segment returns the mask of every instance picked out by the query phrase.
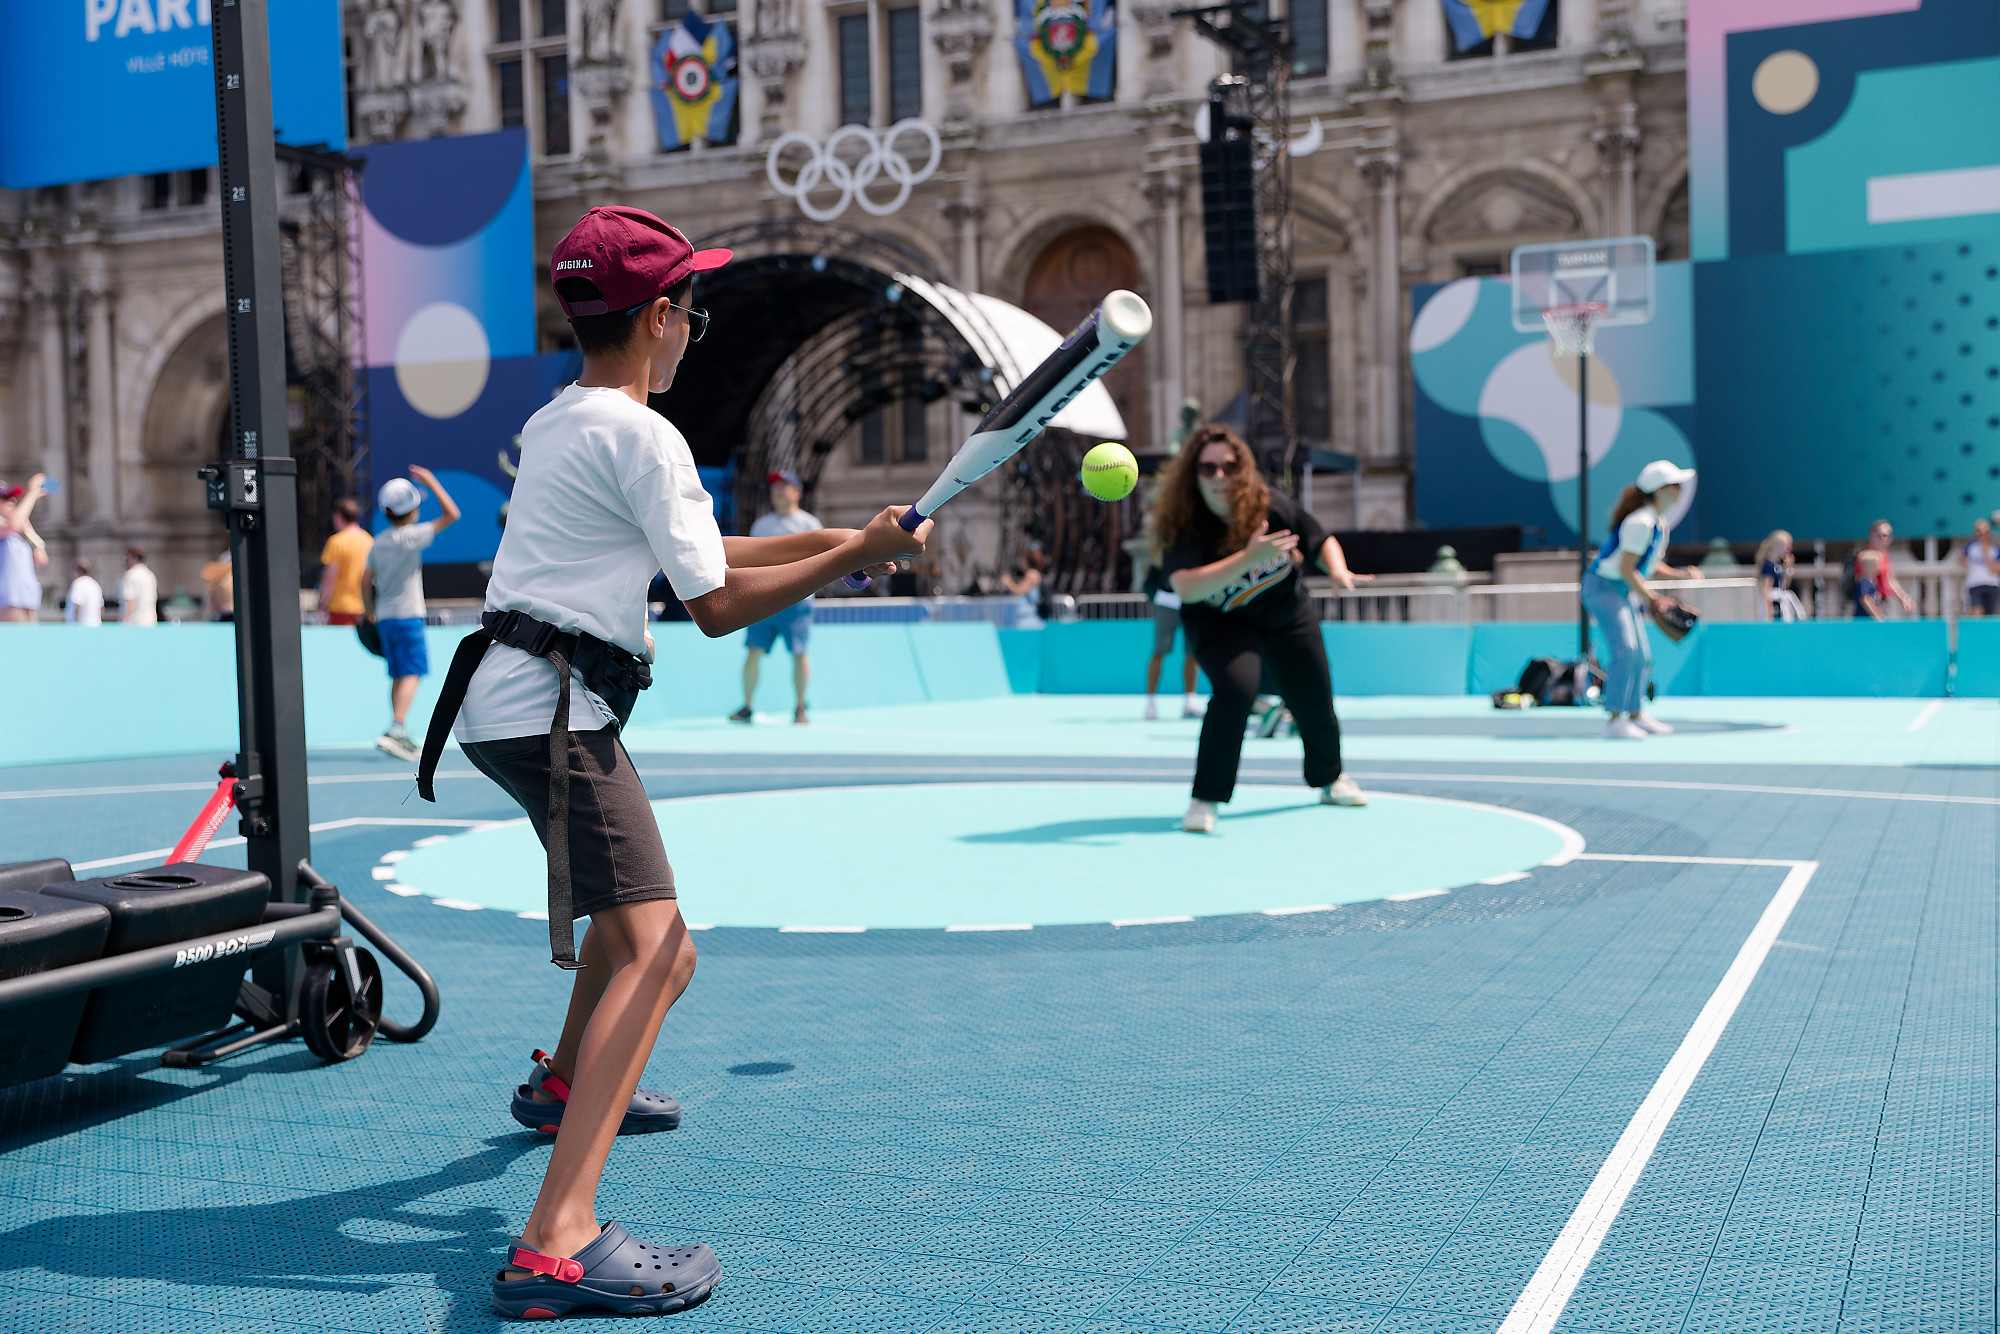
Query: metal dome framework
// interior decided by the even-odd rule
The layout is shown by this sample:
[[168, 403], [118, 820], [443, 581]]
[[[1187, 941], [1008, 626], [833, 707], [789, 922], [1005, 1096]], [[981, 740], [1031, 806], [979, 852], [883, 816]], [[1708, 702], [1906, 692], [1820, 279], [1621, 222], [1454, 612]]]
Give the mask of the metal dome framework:
[[[712, 312], [710, 332], [689, 348], [670, 391], [651, 400], [686, 434], [698, 463], [719, 466], [735, 460], [734, 499], [740, 530], [769, 506], [763, 477], [781, 467], [797, 472], [810, 503], [828, 459], [866, 415], [912, 398], [928, 404], [950, 398], [965, 415], [937, 458], [939, 465], [996, 397], [996, 371], [972, 340], [997, 349], [1004, 340], [971, 304], [955, 302], [951, 313], [909, 286], [949, 288], [951, 280], [923, 255], [889, 238], [799, 219], [750, 223], [699, 238], [699, 244], [736, 250], [732, 263], [699, 279], [696, 300]], [[1054, 428], [1001, 475], [999, 564], [1007, 569], [1033, 544], [1048, 558], [1050, 587], [1063, 590], [1110, 586], [1119, 564], [1121, 536], [1132, 530], [1133, 516], [1082, 497], [1075, 475], [1086, 441]]]

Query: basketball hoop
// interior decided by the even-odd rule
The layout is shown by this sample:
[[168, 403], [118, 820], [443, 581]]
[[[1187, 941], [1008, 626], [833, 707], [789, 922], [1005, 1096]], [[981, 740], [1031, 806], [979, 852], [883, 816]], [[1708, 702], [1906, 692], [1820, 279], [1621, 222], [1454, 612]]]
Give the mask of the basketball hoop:
[[1607, 312], [1607, 305], [1595, 301], [1552, 306], [1542, 310], [1541, 315], [1557, 355], [1588, 356], [1593, 354], [1594, 327]]

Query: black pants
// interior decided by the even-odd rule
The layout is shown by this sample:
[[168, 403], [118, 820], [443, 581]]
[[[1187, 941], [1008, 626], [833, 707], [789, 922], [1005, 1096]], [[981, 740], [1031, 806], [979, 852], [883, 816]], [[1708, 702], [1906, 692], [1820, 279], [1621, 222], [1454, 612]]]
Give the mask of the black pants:
[[1202, 726], [1192, 797], [1212, 802], [1228, 802], [1233, 794], [1246, 725], [1266, 671], [1292, 713], [1304, 745], [1303, 779], [1314, 788], [1331, 783], [1342, 774], [1339, 727], [1333, 704], [1330, 673], [1319, 625], [1308, 605], [1301, 605], [1297, 618], [1285, 628], [1267, 631], [1232, 614], [1183, 618], [1194, 652], [1214, 691]]

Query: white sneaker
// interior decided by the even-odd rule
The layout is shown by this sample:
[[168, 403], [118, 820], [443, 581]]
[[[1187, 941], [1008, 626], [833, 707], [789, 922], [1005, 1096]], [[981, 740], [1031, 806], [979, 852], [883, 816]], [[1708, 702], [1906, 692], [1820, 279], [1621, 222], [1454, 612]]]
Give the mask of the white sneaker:
[[1149, 695], [1146, 699], [1143, 716], [1145, 721], [1154, 721], [1158, 719], [1157, 698]]
[[387, 754], [404, 761], [417, 761], [421, 759], [422, 751], [407, 734], [392, 729], [377, 738], [376, 746]]
[[1675, 730], [1672, 726], [1648, 714], [1642, 713], [1634, 716], [1631, 720], [1641, 730], [1652, 735], [1671, 735]]
[[1183, 818], [1182, 829], [1187, 832], [1210, 833], [1214, 831], [1216, 824], [1216, 808], [1214, 803], [1194, 798]]
[[1325, 786], [1320, 790], [1320, 803], [1333, 806], [1360, 807], [1367, 805], [1367, 800], [1358, 785], [1349, 775], [1344, 774], [1332, 783]]
[[1604, 735], [1610, 739], [1646, 739], [1648, 732], [1626, 717], [1614, 717], [1607, 725]]
[[1205, 717], [1205, 706], [1195, 695], [1185, 695], [1183, 703], [1182, 719], [1198, 720]]

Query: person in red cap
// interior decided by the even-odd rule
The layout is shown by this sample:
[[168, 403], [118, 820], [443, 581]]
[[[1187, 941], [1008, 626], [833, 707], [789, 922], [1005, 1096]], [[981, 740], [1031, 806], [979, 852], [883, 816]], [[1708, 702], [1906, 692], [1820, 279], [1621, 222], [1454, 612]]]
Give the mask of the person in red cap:
[[[781, 635], [792, 660], [795, 701], [794, 724], [804, 724], [808, 721], [806, 700], [810, 674], [808, 646], [813, 614], [813, 598], [809, 598], [751, 626], [746, 637], [747, 647], [743, 669], [744, 705], [728, 720], [747, 725], [754, 720], [753, 701], [759, 680], [761, 658], [772, 649]], [[823, 526], [815, 516], [801, 508], [802, 488], [799, 476], [789, 469], [773, 470], [766, 477], [772, 509], [752, 522], [751, 537], [773, 537], [820, 530]]]
[[[652, 644], [646, 630], [646, 587], [661, 570], [701, 631], [716, 637], [761, 621], [854, 569], [882, 571], [922, 551], [930, 523], [906, 534], [888, 508], [861, 530], [827, 529], [774, 537], [722, 537], [685, 438], [647, 399], [669, 388], [686, 347], [705, 333], [708, 315], [692, 305], [694, 276], [728, 262], [729, 250], [697, 251], [678, 230], [638, 208], [592, 208], [554, 250], [552, 281], [584, 356], [580, 377], [527, 421], [505, 528], [493, 564], [481, 627], [462, 640], [439, 697], [417, 778], [425, 798], [452, 720], [467, 757], [521, 805], [549, 851], [549, 926], [554, 961], [577, 972], [562, 1036], [553, 1053], [536, 1052], [529, 1080], [515, 1090], [512, 1113], [524, 1126], [557, 1135], [537, 1200], [491, 1291], [494, 1309], [505, 1317], [548, 1318], [589, 1310], [638, 1315], [679, 1310], [706, 1297], [721, 1273], [708, 1246], [650, 1246], [596, 1214], [595, 1197], [615, 1136], [676, 1126], [681, 1111], [674, 1099], [637, 1088], [666, 1012], [690, 982], [697, 954], [677, 907], [675, 879], [643, 785], [618, 738], [640, 691], [651, 684]], [[573, 917], [592, 919], [579, 951], [573, 947]]]

